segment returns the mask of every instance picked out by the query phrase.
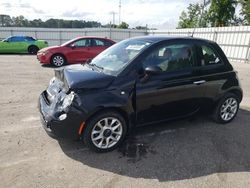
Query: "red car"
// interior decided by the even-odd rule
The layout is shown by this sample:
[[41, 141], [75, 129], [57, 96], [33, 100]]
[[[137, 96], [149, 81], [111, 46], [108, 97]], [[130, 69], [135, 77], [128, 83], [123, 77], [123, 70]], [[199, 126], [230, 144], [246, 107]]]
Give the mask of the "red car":
[[58, 67], [65, 65], [66, 63], [68, 64], [83, 63], [90, 59], [92, 59], [104, 50], [109, 47], [116, 43], [115, 42], [111, 40], [106, 38], [94, 37], [79, 37], [65, 43], [60, 46], [54, 46], [41, 49], [37, 54], [37, 57], [41, 64], [50, 64], [55, 66]]

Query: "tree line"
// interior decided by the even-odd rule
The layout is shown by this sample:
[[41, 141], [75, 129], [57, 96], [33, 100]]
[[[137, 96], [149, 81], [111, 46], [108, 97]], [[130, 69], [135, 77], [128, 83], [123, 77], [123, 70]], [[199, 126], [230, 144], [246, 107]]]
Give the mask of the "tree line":
[[[210, 7], [205, 6], [205, 2], [204, 4], [198, 3], [193, 4], [189, 4], [187, 10], [182, 12], [179, 18], [178, 28], [183, 28], [206, 27], [217, 27], [230, 26], [249, 25], [250, 23], [250, 0], [211, 0], [210, 3]], [[240, 12], [236, 11], [238, 6], [240, 8]]]
[[[0, 26], [3, 27], [30, 27], [51, 28], [101, 28], [99, 27], [106, 28], [110, 28], [128, 29], [130, 25], [125, 22], [120, 22], [122, 23], [118, 25], [114, 24], [109, 24], [103, 25], [99, 22], [94, 21], [76, 20], [53, 19], [49, 19], [45, 21], [38, 19], [29, 20], [25, 18], [25, 17], [21, 15], [16, 17], [12, 17], [8, 15], [6, 15], [0, 14]], [[146, 30], [148, 28], [143, 26], [142, 26], [138, 26], [132, 29]]]

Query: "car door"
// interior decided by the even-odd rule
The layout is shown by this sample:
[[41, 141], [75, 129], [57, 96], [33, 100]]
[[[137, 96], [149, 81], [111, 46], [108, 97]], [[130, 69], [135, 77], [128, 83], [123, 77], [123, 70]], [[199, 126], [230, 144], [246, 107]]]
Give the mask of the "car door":
[[110, 46], [111, 45], [107, 45], [111, 43], [109, 43], [104, 41], [105, 40], [99, 39], [92, 39], [92, 49], [94, 53], [93, 54], [93, 58], [100, 53]]
[[17, 44], [16, 37], [10, 37], [8, 38], [2, 42], [2, 47], [1, 52], [6, 53], [16, 53], [17, 51], [16, 42]]
[[[197, 59], [195, 48], [193, 43], [185, 42], [179, 42], [171, 44], [167, 43], [160, 46], [150, 52], [141, 62], [144, 69], [150, 66], [156, 66], [161, 68], [162, 70], [158, 75], [148, 75], [145, 81], [145, 76], [139, 79], [136, 84], [136, 98], [137, 120], [137, 124], [144, 124], [163, 121], [169, 119], [187, 115], [196, 111], [199, 109], [201, 101], [204, 95], [204, 88], [199, 77], [196, 76], [196, 57]], [[167, 57], [164, 57], [166, 53]]]
[[218, 46], [217, 46], [213, 44], [203, 42], [199, 42], [197, 46], [197, 52], [199, 57], [198, 59], [198, 63], [200, 67], [198, 73], [200, 76], [201, 80], [204, 80], [204, 85], [206, 89], [205, 92], [204, 99], [203, 101], [204, 105], [212, 104], [213, 100], [218, 96], [222, 89], [228, 77], [231, 73], [230, 71], [225, 71], [227, 70], [225, 66], [224, 60], [222, 56], [219, 52], [221, 51]]
[[5, 53], [9, 52], [10, 48], [10, 45], [8, 40], [6, 39], [2, 41], [0, 41], [0, 53]]
[[69, 47], [70, 47], [67, 51], [67, 60], [72, 63], [80, 63], [85, 62], [89, 59], [93, 57], [93, 52], [91, 50], [91, 39], [80, 39], [71, 43]]
[[10, 53], [19, 53], [24, 52], [22, 45], [22, 43], [23, 37], [15, 36], [13, 38], [12, 36], [9, 40], [9, 43]]
[[34, 45], [35, 45], [34, 40], [31, 40], [34, 38], [26, 36], [21, 39], [20, 40], [20, 51], [25, 52], [27, 53], [28, 51], [29, 46]]

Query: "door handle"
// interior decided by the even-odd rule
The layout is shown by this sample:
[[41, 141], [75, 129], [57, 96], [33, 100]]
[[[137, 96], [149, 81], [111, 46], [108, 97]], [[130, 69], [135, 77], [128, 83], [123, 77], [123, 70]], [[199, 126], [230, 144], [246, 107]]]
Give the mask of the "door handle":
[[201, 81], [197, 81], [193, 82], [193, 84], [198, 85], [204, 84], [206, 81], [204, 80], [199, 80]]

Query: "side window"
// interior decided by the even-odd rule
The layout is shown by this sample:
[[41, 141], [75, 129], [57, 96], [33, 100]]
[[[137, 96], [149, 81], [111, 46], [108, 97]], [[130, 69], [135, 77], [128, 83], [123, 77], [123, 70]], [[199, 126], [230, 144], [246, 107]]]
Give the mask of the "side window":
[[147, 56], [146, 57], [143, 62], [143, 67], [145, 68], [149, 66], [157, 66], [161, 68], [163, 72], [175, 71], [183, 69], [190, 68], [194, 66], [194, 49], [192, 45], [186, 44], [177, 44], [173, 45], [170, 45], [161, 47], [155, 50]]
[[10, 42], [17, 42], [17, 40], [18, 42], [17, 37], [11, 37], [7, 40]]
[[112, 46], [114, 43], [110, 41], [106, 40], [103, 40], [105, 46]]
[[83, 39], [79, 40], [73, 43], [72, 45], [76, 47], [87, 47], [91, 46], [91, 39]]
[[203, 57], [201, 61], [201, 65], [204, 66], [211, 65], [220, 64], [222, 63], [220, 59], [216, 54], [213, 49], [207, 46], [203, 45], [202, 47], [201, 45], [202, 53]]
[[25, 41], [34, 41], [36, 40], [32, 37], [25, 37]]
[[93, 39], [92, 42], [92, 46], [105, 46], [104, 42], [100, 40], [96, 39]]
[[24, 37], [19, 36], [21, 37], [17, 36], [16, 37], [12, 37], [11, 42], [20, 42], [24, 41]]

